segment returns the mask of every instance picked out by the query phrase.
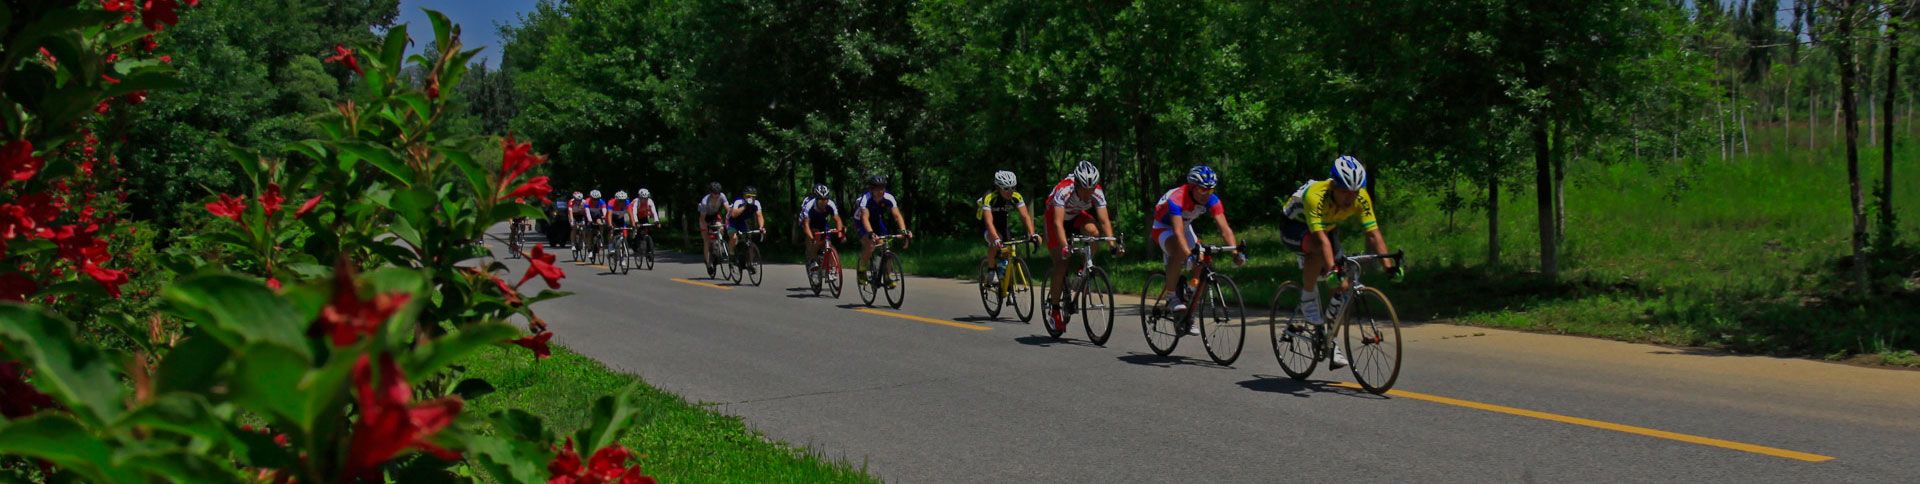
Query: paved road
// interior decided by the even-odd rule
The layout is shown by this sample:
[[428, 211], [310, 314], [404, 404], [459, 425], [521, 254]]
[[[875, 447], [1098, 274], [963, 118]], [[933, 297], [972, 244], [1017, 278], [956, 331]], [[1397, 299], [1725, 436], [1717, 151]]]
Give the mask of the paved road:
[[[1792, 359], [1741, 356], [1578, 338], [1432, 324], [1410, 326], [1398, 395], [1376, 396], [1339, 386], [1351, 373], [1320, 371], [1310, 383], [1287, 379], [1275, 362], [1264, 331], [1250, 331], [1244, 355], [1231, 369], [1211, 364], [1196, 339], [1184, 340], [1172, 359], [1152, 356], [1134, 318], [1123, 313], [1106, 348], [1086, 344], [1077, 325], [1058, 343], [1036, 325], [986, 320], [973, 284], [950, 280], [913, 277], [902, 314], [986, 328], [974, 329], [856, 311], [858, 297], [851, 285], [840, 300], [813, 297], [798, 266], [769, 265], [763, 287], [716, 288], [672, 279], [709, 283], [696, 256], [662, 261], [656, 269], [622, 276], [566, 261], [565, 289], [578, 295], [540, 307], [561, 344], [695, 402], [707, 402], [771, 436], [859, 464], [889, 482], [1841, 482], [1914, 482], [1920, 459], [1920, 372], [1872, 369]], [[517, 272], [523, 261], [504, 260]]]

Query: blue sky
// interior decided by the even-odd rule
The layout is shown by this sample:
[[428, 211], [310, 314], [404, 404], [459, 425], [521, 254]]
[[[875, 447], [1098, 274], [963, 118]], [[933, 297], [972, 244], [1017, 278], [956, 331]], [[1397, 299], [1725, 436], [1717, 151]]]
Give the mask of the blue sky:
[[453, 22], [462, 26], [462, 40], [467, 49], [486, 47], [475, 59], [486, 58], [489, 67], [497, 67], [500, 55], [499, 40], [494, 24], [499, 23], [513, 23], [520, 13], [532, 10], [537, 0], [401, 0], [397, 23], [410, 24], [409, 33], [416, 39], [416, 43], [409, 53], [416, 52], [431, 38], [432, 26], [421, 9], [426, 8], [442, 12]]

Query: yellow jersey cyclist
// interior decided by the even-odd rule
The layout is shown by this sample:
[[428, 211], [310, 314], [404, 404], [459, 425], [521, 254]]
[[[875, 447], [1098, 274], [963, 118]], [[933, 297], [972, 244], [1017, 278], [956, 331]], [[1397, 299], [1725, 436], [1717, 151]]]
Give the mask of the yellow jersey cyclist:
[[[1365, 235], [1367, 247], [1371, 253], [1386, 254], [1388, 247], [1379, 229], [1371, 199], [1365, 190], [1369, 180], [1364, 166], [1353, 156], [1341, 156], [1335, 160], [1328, 180], [1309, 181], [1294, 192], [1283, 210], [1287, 218], [1282, 227], [1283, 242], [1302, 256], [1301, 300], [1298, 312], [1312, 324], [1325, 324], [1320, 306], [1317, 281], [1329, 270], [1336, 267], [1335, 246], [1338, 240], [1337, 225], [1356, 216]], [[1397, 262], [1389, 259], [1381, 259], [1391, 277], [1397, 280], [1404, 272]], [[1336, 341], [1331, 368], [1341, 368], [1348, 364], [1345, 354], [1338, 349]], [[1339, 291], [1345, 291], [1349, 281], [1342, 279]]]
[[[1215, 192], [1218, 182], [1218, 175], [1209, 166], [1195, 166], [1188, 172], [1185, 184], [1167, 191], [1159, 200], [1153, 211], [1152, 239], [1163, 249], [1166, 279], [1163, 290], [1169, 297], [1169, 309], [1174, 312], [1187, 311], [1188, 304], [1175, 289], [1177, 283], [1188, 279], [1180, 275], [1191, 254], [1202, 244], [1192, 224], [1202, 216], [1210, 216], [1228, 246], [1236, 246], [1234, 264], [1238, 266], [1245, 264], [1246, 256], [1238, 248], [1238, 241], [1224, 214], [1224, 204]], [[1190, 326], [1190, 334], [1199, 335], [1199, 324]]]
[[1015, 190], [1017, 179], [1014, 173], [1005, 170], [994, 173], [995, 190], [989, 192], [977, 201], [979, 215], [985, 226], [983, 237], [989, 248], [984, 262], [993, 269], [988, 284], [997, 284], [1004, 275], [1005, 267], [998, 265], [998, 255], [1004, 243], [1017, 242], [1010, 231], [1012, 214], [1017, 212], [1022, 220], [1029, 238], [1037, 237], [1030, 211], [1020, 193]]

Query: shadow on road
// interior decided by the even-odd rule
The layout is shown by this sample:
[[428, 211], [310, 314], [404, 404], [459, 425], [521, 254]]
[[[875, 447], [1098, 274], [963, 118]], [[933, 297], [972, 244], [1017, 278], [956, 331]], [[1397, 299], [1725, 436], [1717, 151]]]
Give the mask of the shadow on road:
[[1090, 342], [1071, 339], [1058, 339], [1048, 336], [1036, 334], [1015, 338], [1014, 341], [1025, 345], [1041, 347], [1062, 346], [1074, 346], [1094, 348], [1101, 347]]
[[1249, 390], [1284, 394], [1307, 399], [1315, 394], [1331, 394], [1363, 398], [1385, 400], [1385, 396], [1372, 394], [1358, 389], [1336, 386], [1339, 382], [1319, 380], [1296, 380], [1286, 376], [1263, 375], [1255, 374], [1255, 379], [1238, 382], [1240, 386]]
[[1194, 366], [1218, 369], [1231, 369], [1231, 367], [1216, 364], [1209, 360], [1198, 359], [1181, 356], [1170, 356], [1164, 357], [1146, 353], [1131, 352], [1117, 358], [1121, 361], [1132, 364], [1165, 368], [1170, 368], [1176, 366]]

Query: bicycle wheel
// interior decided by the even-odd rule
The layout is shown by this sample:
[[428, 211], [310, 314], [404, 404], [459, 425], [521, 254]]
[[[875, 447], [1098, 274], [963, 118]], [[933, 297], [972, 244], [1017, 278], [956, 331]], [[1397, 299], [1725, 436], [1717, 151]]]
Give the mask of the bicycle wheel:
[[1140, 310], [1143, 333], [1150, 347], [1155, 354], [1163, 357], [1168, 355], [1175, 349], [1182, 333], [1177, 329], [1177, 322], [1167, 309], [1163, 289], [1165, 282], [1165, 273], [1156, 273], [1149, 276], [1143, 290], [1142, 304]]
[[1364, 287], [1357, 290], [1342, 318], [1346, 320], [1345, 345], [1355, 378], [1367, 391], [1376, 394], [1386, 393], [1394, 384], [1400, 371], [1402, 352], [1402, 344], [1397, 315], [1389, 300], [1376, 288]]
[[653, 241], [649, 234], [643, 237], [640, 244], [641, 268], [644, 270], [652, 270], [654, 267], [654, 260]]
[[1067, 328], [1071, 323], [1075, 315], [1075, 310], [1077, 306], [1076, 291], [1070, 289], [1076, 287], [1076, 278], [1068, 275], [1062, 282], [1062, 290], [1058, 300], [1053, 304], [1060, 317], [1057, 327], [1051, 319], [1043, 318], [1043, 325], [1049, 336], [1055, 339], [1061, 339]]
[[1297, 313], [1300, 294], [1300, 284], [1289, 280], [1280, 286], [1270, 305], [1270, 317], [1268, 322], [1275, 356], [1283, 370], [1291, 377], [1297, 380], [1305, 380], [1313, 373], [1319, 360], [1324, 358], [1317, 349], [1317, 334], [1313, 326]]
[[1089, 341], [1097, 345], [1104, 346], [1111, 336], [1113, 324], [1115, 300], [1113, 294], [1113, 288], [1105, 271], [1098, 267], [1092, 267], [1080, 281], [1078, 302], [1083, 324]]
[[881, 264], [883, 288], [891, 308], [898, 309], [902, 306], [906, 293], [906, 282], [903, 265], [896, 254], [890, 251], [883, 255]]
[[609, 250], [609, 261], [608, 266], [611, 273], [626, 274], [625, 244], [623, 239], [616, 238]]
[[747, 262], [746, 269], [748, 273], [746, 277], [754, 287], [760, 286], [763, 280], [762, 272], [763, 268], [763, 263], [757, 245], [751, 242], [745, 242], [743, 255]]
[[1196, 315], [1196, 323], [1201, 325], [1202, 340], [1213, 362], [1222, 365], [1231, 365], [1238, 357], [1244, 344], [1245, 323], [1245, 306], [1238, 285], [1228, 276], [1216, 273], [1211, 275], [1206, 300], [1201, 306], [1201, 314]]
[[803, 269], [806, 273], [808, 280], [808, 286], [816, 297], [819, 296], [824, 288], [825, 277], [825, 260], [822, 258], [807, 264], [803, 265]]
[[856, 278], [857, 288], [863, 304], [871, 307], [878, 296], [879, 288], [872, 284], [875, 278], [873, 272], [878, 270], [874, 265], [874, 261], [870, 259], [858, 261], [856, 267]]
[[573, 261], [581, 261], [581, 249], [580, 245], [582, 240], [581, 231], [578, 225], [572, 225], [568, 233], [568, 238], [567, 242], [570, 250]]
[[745, 249], [736, 245], [735, 251], [730, 251], [726, 259], [727, 273], [727, 279], [735, 285], [741, 285], [744, 279], [743, 258], [743, 252], [738, 251]]
[[978, 287], [983, 307], [986, 311], [989, 318], [997, 318], [1006, 302], [1001, 296], [1000, 288], [1004, 283], [997, 284], [992, 279], [994, 266], [983, 261], [980, 268], [978, 280]]
[[1036, 305], [1035, 292], [1026, 262], [1020, 258], [1014, 258], [1009, 261], [1002, 285], [1008, 295], [1006, 299], [1010, 301], [1014, 308], [1016, 316], [1023, 322], [1031, 322]]
[[838, 299], [841, 295], [844, 276], [840, 257], [836, 249], [829, 247], [822, 257], [822, 266], [825, 271], [823, 276], [825, 280], [824, 284], [829, 290], [831, 297]]

